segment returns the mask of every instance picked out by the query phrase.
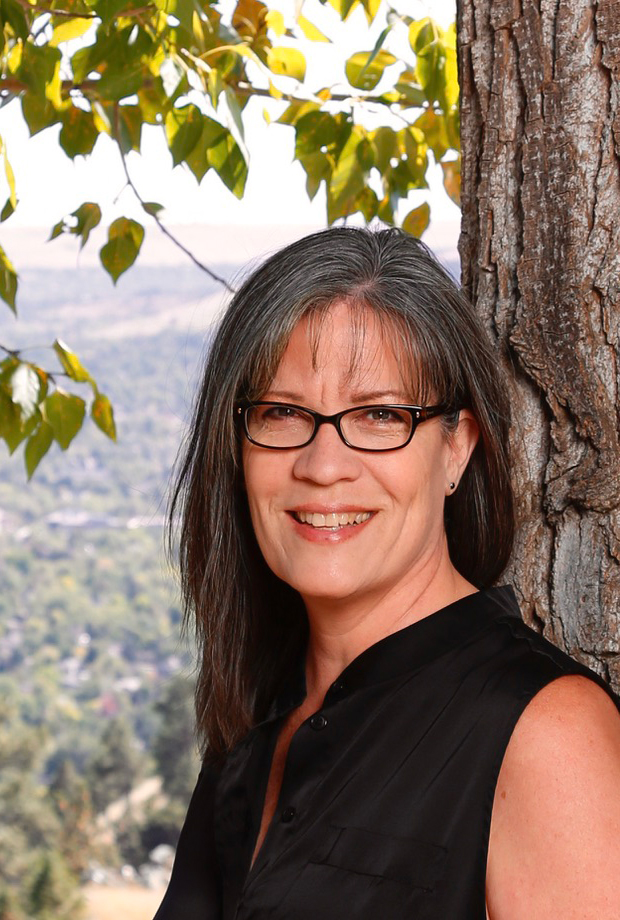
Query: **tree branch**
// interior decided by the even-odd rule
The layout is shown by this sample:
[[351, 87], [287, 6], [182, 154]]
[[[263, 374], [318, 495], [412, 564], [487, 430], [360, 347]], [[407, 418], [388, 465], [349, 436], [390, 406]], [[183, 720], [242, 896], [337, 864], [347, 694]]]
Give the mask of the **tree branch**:
[[118, 104], [115, 108], [115, 125], [114, 136], [119, 152], [127, 184], [131, 189], [145, 211], [155, 222], [163, 234], [178, 248], [199, 268], [206, 273], [215, 281], [221, 284], [231, 293], [235, 294], [235, 289], [223, 278], [195, 257], [193, 253], [176, 238], [163, 223], [157, 214], [146, 209], [144, 200], [139, 193], [130, 175], [124, 153], [119, 139], [118, 122]]

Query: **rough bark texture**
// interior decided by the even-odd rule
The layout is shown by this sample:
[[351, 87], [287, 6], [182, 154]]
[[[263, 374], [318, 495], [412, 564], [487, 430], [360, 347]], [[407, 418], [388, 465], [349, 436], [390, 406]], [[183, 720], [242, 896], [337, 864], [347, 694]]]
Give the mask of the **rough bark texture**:
[[620, 690], [620, 447], [618, 393], [620, 382], [620, 0], [458, 0], [459, 65], [462, 94], [462, 233], [459, 245], [465, 285], [496, 342], [513, 382], [513, 451], [518, 507], [519, 534], [509, 577], [517, 588], [525, 618], [557, 644], [598, 671]]

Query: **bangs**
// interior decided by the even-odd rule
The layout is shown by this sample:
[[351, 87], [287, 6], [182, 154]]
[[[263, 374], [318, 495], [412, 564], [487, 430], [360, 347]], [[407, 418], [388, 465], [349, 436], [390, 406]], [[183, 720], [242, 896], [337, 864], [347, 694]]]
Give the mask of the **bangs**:
[[[343, 381], [349, 385], [361, 385], [386, 349], [392, 352], [399, 370], [400, 384], [409, 404], [422, 406], [443, 403], [453, 406], [462, 402], [458, 362], [449, 359], [441, 342], [436, 342], [436, 329], [415, 329], [410, 317], [404, 315], [394, 306], [378, 303], [368, 297], [369, 291], [361, 291], [357, 294], [307, 304], [293, 315], [280, 333], [256, 353], [244, 382], [244, 397], [252, 401], [260, 400], [270, 388], [294, 330], [301, 321], [306, 321], [313, 370], [318, 371], [322, 341], [331, 336], [331, 310], [337, 303], [348, 307], [351, 333], [349, 351], [343, 372]], [[375, 353], [368, 356], [367, 335], [371, 321], [378, 333], [379, 343]]]

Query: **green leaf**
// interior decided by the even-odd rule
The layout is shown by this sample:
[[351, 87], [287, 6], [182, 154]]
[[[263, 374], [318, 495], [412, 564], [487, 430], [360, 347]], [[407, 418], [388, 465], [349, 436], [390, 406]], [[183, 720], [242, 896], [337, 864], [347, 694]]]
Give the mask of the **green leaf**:
[[327, 154], [319, 151], [314, 153], [306, 154], [296, 157], [306, 172], [307, 177], [306, 184], [306, 189], [309, 199], [313, 200], [320, 186], [321, 181], [330, 179], [332, 171], [332, 167]]
[[209, 163], [216, 171], [222, 181], [237, 198], [242, 199], [248, 172], [248, 167], [245, 159], [239, 147], [230, 132], [226, 131], [225, 135], [221, 141], [207, 150], [207, 158]]
[[203, 127], [201, 136], [191, 153], [186, 156], [185, 162], [196, 178], [199, 183], [212, 165], [208, 158], [208, 152], [210, 148], [215, 146], [223, 141], [227, 134], [226, 128], [219, 123], [205, 115], [203, 121]]
[[91, 153], [99, 135], [93, 121], [93, 116], [91, 112], [86, 112], [73, 105], [62, 113], [62, 126], [59, 137], [60, 145], [68, 156], [73, 159], [78, 155], [86, 155]]
[[54, 440], [54, 431], [50, 424], [44, 420], [41, 420], [40, 424], [27, 440], [24, 453], [25, 463], [28, 479], [31, 479], [38, 465], [49, 449]]
[[155, 216], [164, 209], [164, 206], [156, 202], [143, 202], [142, 206], [145, 211], [151, 216]]
[[352, 55], [345, 63], [345, 73], [350, 84], [356, 88], [367, 91], [375, 88], [383, 75], [385, 67], [395, 63], [397, 59], [389, 52], [380, 49], [380, 51], [358, 52]]
[[116, 439], [116, 430], [113, 412], [113, 408], [108, 397], [101, 393], [97, 393], [91, 408], [91, 416], [96, 425], [110, 438], [115, 441]]
[[16, 312], [15, 300], [18, 284], [18, 280], [16, 272], [2, 247], [0, 245], [0, 296], [8, 305], [15, 314]]
[[64, 371], [70, 378], [76, 382], [93, 384], [93, 378], [81, 363], [76, 354], [64, 343], [57, 338], [53, 346], [55, 352]]
[[411, 210], [403, 220], [402, 227], [406, 232], [416, 237], [420, 238], [428, 226], [430, 221], [430, 205], [425, 201], [423, 204]]
[[356, 126], [351, 131], [349, 137], [342, 150], [328, 186], [328, 220], [330, 224], [339, 217], [347, 216], [356, 210], [355, 201], [365, 185], [364, 171], [360, 164], [357, 154], [357, 148], [364, 138], [363, 128]]
[[173, 109], [166, 117], [165, 125], [169, 148], [171, 152], [174, 166], [176, 166], [188, 157], [200, 139], [203, 131], [203, 120], [206, 118], [195, 105], [190, 104], [183, 107]]
[[140, 152], [141, 144], [141, 133], [144, 120], [141, 108], [137, 105], [122, 104], [118, 106], [118, 139], [120, 143], [122, 151], [126, 154], [132, 150]]
[[33, 414], [37, 408], [39, 403], [40, 383], [39, 377], [33, 368], [28, 363], [20, 363], [10, 378], [11, 399], [20, 409], [22, 423], [26, 422]]
[[439, 162], [450, 146], [447, 130], [447, 117], [444, 115], [438, 115], [432, 109], [428, 109], [415, 121], [414, 126], [422, 131], [425, 137], [426, 142], [433, 152], [436, 161]]
[[276, 46], [269, 49], [267, 53], [267, 65], [273, 74], [291, 77], [301, 82], [304, 80], [306, 72], [306, 63], [304, 55], [296, 49], [282, 46]]
[[26, 92], [22, 97], [21, 101], [23, 117], [28, 127], [30, 135], [32, 136], [52, 125], [57, 124], [60, 120], [60, 114], [49, 100], [32, 92]]
[[100, 223], [101, 217], [101, 209], [96, 203], [90, 202], [85, 202], [73, 212], [72, 216], [76, 218], [77, 224], [71, 232], [81, 237], [80, 250], [85, 245], [89, 237], [91, 231]]
[[52, 428], [54, 438], [63, 450], [66, 450], [82, 426], [85, 414], [85, 401], [77, 396], [58, 389], [44, 400], [44, 417]]
[[7, 445], [11, 455], [24, 437], [20, 407], [12, 401], [11, 395], [6, 386], [0, 386], [0, 435]]
[[302, 116], [295, 124], [296, 132], [295, 157], [299, 157], [315, 153], [324, 147], [328, 147], [336, 141], [339, 130], [338, 125], [334, 117], [327, 112], [314, 110]]
[[144, 237], [144, 229], [142, 225], [133, 220], [122, 217], [117, 219], [110, 225], [108, 233], [108, 242], [100, 249], [100, 259], [105, 269], [116, 283], [121, 274], [127, 270], [135, 261], [139, 253]]
[[15, 208], [12, 202], [10, 196], [6, 202], [0, 213], [0, 223], [5, 221], [13, 215]]
[[98, 0], [93, 6], [94, 10], [101, 19], [103, 28], [107, 29], [108, 25], [113, 22], [115, 17], [123, 8], [127, 6], [128, 0]]

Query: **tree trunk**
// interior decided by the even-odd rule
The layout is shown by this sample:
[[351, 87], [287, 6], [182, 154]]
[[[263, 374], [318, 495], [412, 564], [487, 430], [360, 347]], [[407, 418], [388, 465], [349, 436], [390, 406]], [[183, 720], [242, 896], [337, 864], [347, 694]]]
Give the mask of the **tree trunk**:
[[588, 664], [620, 690], [620, 453], [618, 393], [620, 378], [620, 2], [610, 0], [457, 0], [463, 164], [461, 255], [463, 283], [495, 341], [511, 379], [513, 414], [512, 443], [519, 533], [508, 578], [514, 583], [526, 620], [575, 657]]

